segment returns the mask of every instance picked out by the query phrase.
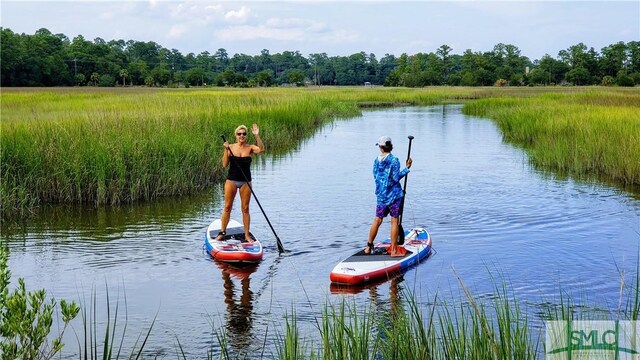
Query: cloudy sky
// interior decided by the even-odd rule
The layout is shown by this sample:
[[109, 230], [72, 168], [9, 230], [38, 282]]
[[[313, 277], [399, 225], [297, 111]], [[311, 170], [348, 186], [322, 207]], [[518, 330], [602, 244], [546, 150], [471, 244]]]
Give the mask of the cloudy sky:
[[1, 26], [17, 33], [33, 34], [38, 29], [45, 28], [55, 34], [61, 33], [72, 39], [78, 35], [88, 39], [153, 41], [166, 48], [179, 50], [183, 55], [207, 51], [213, 53], [222, 47], [231, 55], [238, 53], [257, 55], [265, 48], [272, 54], [288, 50], [299, 51], [304, 56], [314, 53], [326, 53], [330, 56], [344, 56], [359, 52], [373, 53], [379, 58], [387, 54], [397, 55], [434, 52], [443, 44], [450, 46], [453, 54], [461, 54], [467, 49], [474, 51], [489, 51], [498, 43], [515, 45], [531, 60], [539, 59], [546, 53], [556, 58], [559, 51], [581, 42], [599, 52], [604, 47], [620, 41], [640, 41], [640, 0], [614, 1], [483, 1], [287, 1], [129, 0], [107, 1], [24, 1], [1, 0], [0, 4]]

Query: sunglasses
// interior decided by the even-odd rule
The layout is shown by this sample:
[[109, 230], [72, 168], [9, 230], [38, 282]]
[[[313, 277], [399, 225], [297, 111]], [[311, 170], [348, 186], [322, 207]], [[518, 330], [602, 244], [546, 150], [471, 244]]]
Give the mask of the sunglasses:
[[238, 136], [245, 136], [248, 134], [245, 132], [239, 132], [235, 134]]

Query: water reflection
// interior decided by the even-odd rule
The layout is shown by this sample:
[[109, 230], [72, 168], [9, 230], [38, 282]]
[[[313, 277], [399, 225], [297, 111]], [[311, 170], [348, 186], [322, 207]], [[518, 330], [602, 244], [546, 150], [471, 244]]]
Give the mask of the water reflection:
[[226, 328], [227, 339], [232, 348], [240, 350], [247, 349], [252, 343], [253, 301], [254, 295], [250, 287], [251, 275], [257, 271], [259, 265], [254, 265], [239, 267], [220, 262], [215, 263], [221, 268], [224, 290], [224, 301], [226, 305]]
[[400, 284], [404, 281], [404, 277], [401, 275], [397, 275], [390, 280], [389, 287], [389, 307], [387, 310], [385, 301], [383, 301], [383, 295], [379, 293], [377, 286], [374, 286], [369, 289], [369, 295], [370, 299], [375, 306], [379, 313], [383, 313], [388, 312], [391, 319], [395, 318], [399, 310], [403, 310], [400, 304], [400, 298], [401, 288]]

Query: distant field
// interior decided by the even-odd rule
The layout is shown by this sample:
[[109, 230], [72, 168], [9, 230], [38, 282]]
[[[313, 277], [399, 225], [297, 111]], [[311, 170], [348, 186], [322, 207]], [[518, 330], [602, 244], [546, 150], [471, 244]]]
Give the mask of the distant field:
[[303, 88], [228, 89], [84, 88], [4, 88], [1, 93], [0, 154], [1, 183], [0, 188], [2, 218], [21, 218], [29, 215], [42, 203], [66, 203], [113, 204], [150, 200], [163, 196], [187, 194], [209, 187], [224, 177], [220, 162], [222, 133], [231, 138], [233, 129], [240, 124], [260, 123], [262, 136], [270, 152], [288, 151], [332, 118], [358, 116], [361, 107], [404, 105], [429, 105], [445, 103], [465, 103], [464, 112], [496, 120], [508, 141], [523, 145], [535, 164], [571, 174], [600, 177], [625, 184], [640, 184], [640, 89], [590, 87], [488, 88], [438, 87], [421, 89], [345, 87]]

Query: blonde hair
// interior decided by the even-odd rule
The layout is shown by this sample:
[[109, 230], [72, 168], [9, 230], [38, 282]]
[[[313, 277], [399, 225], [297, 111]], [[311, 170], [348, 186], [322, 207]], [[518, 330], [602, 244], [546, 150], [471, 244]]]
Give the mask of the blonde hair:
[[248, 133], [248, 128], [244, 125], [240, 125], [235, 129], [234, 134], [235, 134], [240, 130], [242, 129], [243, 130]]

